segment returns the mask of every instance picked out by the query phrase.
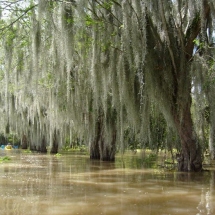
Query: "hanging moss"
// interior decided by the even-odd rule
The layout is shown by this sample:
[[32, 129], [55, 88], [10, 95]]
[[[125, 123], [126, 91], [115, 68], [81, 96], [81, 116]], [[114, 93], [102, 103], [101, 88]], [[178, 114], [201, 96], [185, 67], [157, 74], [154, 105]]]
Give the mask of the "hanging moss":
[[[146, 147], [149, 143], [162, 145], [168, 135], [164, 132], [170, 128], [181, 138], [182, 149], [181, 164], [182, 170], [197, 170], [201, 169], [198, 140], [204, 137], [200, 130], [204, 117], [196, 116], [204, 107], [203, 103], [199, 110], [193, 101], [199, 102], [200, 95], [207, 95], [205, 102], [211, 107], [210, 120], [213, 121], [213, 103], [212, 98], [214, 91], [211, 83], [207, 82], [205, 78], [213, 75], [213, 52], [205, 46], [200, 49], [205, 52], [197, 58], [193, 56], [194, 39], [198, 38], [203, 45], [207, 43], [205, 39], [206, 29], [213, 28], [214, 24], [211, 20], [214, 15], [208, 8], [214, 9], [214, 3], [203, 4], [200, 0], [190, 1], [125, 1], [108, 1], [104, 2], [80, 0], [75, 2], [71, 1], [60, 2], [56, 1], [39, 1], [37, 7], [32, 7], [31, 13], [23, 19], [18, 20], [4, 38], [4, 44], [1, 48], [5, 54], [5, 58], [1, 57], [2, 68], [1, 83], [1, 108], [2, 112], [1, 127], [5, 127], [9, 121], [11, 129], [21, 136], [25, 134], [28, 143], [34, 150], [45, 151], [47, 145], [51, 145], [51, 152], [56, 153], [64, 144], [69, 135], [71, 141], [74, 137], [84, 141], [91, 151], [91, 157], [104, 160], [114, 160], [116, 150], [124, 151], [126, 147], [125, 131], [129, 128], [137, 141]], [[160, 113], [164, 118], [154, 121]], [[212, 61], [205, 59], [205, 55], [210, 56]], [[202, 86], [208, 84], [207, 90], [203, 90]], [[156, 129], [162, 127], [163, 131], [158, 133]], [[204, 62], [202, 67], [195, 61]], [[154, 141], [159, 135], [160, 141]], [[200, 70], [205, 72], [201, 74]]]

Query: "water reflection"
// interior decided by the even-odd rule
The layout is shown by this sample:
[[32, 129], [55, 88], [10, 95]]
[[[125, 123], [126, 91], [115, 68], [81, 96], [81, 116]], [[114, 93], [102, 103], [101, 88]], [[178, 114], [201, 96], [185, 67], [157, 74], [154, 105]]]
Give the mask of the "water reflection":
[[11, 162], [0, 164], [0, 185], [1, 195], [0, 208], [1, 206], [0, 214], [5, 215], [17, 215], [21, 214], [30, 215], [71, 215], [75, 214], [92, 215], [98, 214], [111, 215], [141, 215], [139, 214], [153, 215], [182, 214], [180, 215], [193, 214], [199, 215], [208, 214], [215, 214], [215, 209], [213, 204], [214, 200], [214, 171], [193, 174], [181, 173], [145, 168], [133, 157], [129, 156], [124, 158], [118, 157], [115, 163], [111, 163], [91, 160], [86, 156], [82, 155], [75, 155], [67, 154], [58, 158], [52, 155], [32, 154], [27, 154], [18, 151], [10, 152]]
[[215, 172], [213, 171], [211, 171], [211, 177], [210, 179], [208, 188], [202, 188], [201, 195], [201, 199], [199, 203], [197, 208], [199, 211], [198, 215], [206, 214], [209, 215], [213, 215], [215, 212], [213, 205], [214, 196], [214, 176]]

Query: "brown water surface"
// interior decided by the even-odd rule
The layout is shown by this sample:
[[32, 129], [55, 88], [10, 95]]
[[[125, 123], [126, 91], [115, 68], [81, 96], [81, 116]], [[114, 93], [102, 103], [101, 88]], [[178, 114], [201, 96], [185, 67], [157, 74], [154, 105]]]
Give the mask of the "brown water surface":
[[215, 199], [214, 184], [215, 172], [211, 171], [200, 173], [180, 173], [168, 171], [161, 169], [152, 169], [143, 167], [138, 160], [136, 156], [126, 156], [122, 159], [119, 155], [114, 163], [95, 161], [90, 160], [88, 156], [82, 155], [66, 154], [59, 157], [52, 155], [25, 153], [19, 150], [8, 151], [0, 150], [0, 156], [7, 156], [11, 157], [11, 161], [0, 164], [0, 214], [3, 215], [105, 215], [210, 215], [215, 214], [215, 204], [213, 204]]

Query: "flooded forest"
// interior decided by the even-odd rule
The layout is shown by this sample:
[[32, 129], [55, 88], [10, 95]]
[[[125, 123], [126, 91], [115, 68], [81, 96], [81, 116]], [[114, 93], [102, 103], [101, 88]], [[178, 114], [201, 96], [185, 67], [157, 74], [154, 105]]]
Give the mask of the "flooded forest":
[[120, 214], [152, 214], [194, 214], [199, 215], [215, 213], [215, 209], [212, 203], [214, 199], [215, 143], [215, 5], [214, 0], [94, 0], [0, 0], [0, 160], [1, 214], [35, 214], [103, 214], [107, 215]]

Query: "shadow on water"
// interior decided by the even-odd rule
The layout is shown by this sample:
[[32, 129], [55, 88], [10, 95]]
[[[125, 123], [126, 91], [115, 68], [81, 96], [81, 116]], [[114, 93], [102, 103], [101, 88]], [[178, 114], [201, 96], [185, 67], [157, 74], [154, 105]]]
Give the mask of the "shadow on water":
[[198, 215], [215, 214], [214, 197], [214, 183], [215, 173], [213, 170], [200, 173], [182, 173], [152, 168], [154, 166], [148, 166], [141, 161], [138, 156], [127, 155], [117, 157], [115, 162], [106, 162], [91, 160], [86, 155], [70, 154], [66, 154], [59, 157], [52, 155], [36, 154], [15, 150], [10, 152], [0, 151], [0, 156], [11, 156], [11, 161], [0, 164], [0, 185], [1, 195], [0, 208], [1, 206], [0, 214], [5, 215], [16, 215], [20, 214], [31, 215], [71, 215], [75, 214], [92, 215], [98, 214], [109, 215], [165, 215], [170, 214], [175, 215], [179, 215], [193, 214]]

